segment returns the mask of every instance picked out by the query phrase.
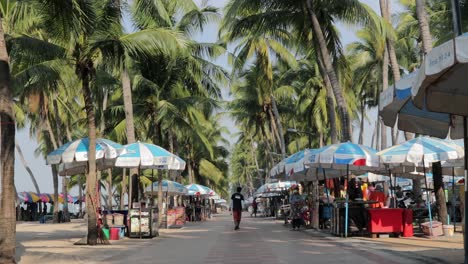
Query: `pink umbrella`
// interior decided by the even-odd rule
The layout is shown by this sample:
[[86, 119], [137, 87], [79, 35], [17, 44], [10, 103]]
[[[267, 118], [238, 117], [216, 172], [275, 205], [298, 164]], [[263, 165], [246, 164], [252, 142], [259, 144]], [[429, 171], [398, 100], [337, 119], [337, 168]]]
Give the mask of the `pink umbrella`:
[[[69, 203], [73, 203], [74, 201], [73, 197], [72, 196], [68, 194], [67, 197], [68, 204]], [[64, 197], [63, 193], [61, 193], [60, 192], [59, 197], [63, 199]]]

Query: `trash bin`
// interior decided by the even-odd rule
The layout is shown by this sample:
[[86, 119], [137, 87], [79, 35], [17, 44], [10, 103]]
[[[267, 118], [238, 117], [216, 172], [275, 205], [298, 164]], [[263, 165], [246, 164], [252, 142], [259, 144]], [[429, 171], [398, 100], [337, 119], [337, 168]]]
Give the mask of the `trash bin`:
[[105, 237], [105, 240], [109, 240], [109, 229], [107, 228], [102, 228], [102, 231]]
[[443, 225], [442, 227], [444, 236], [452, 237], [454, 234], [454, 226], [452, 225]]
[[114, 227], [110, 229], [110, 240], [119, 240], [120, 232], [120, 228], [114, 228]]

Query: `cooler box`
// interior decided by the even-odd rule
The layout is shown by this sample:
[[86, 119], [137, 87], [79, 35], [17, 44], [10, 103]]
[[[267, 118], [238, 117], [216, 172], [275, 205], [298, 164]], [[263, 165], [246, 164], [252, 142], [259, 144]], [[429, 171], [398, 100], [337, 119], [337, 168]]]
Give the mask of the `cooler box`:
[[368, 225], [368, 229], [369, 233], [403, 233], [403, 209], [397, 208], [384, 208], [382, 209], [368, 209], [369, 217]]
[[428, 236], [442, 236], [443, 234], [442, 223], [437, 221], [432, 221], [432, 235], [431, 234], [430, 226], [430, 222], [426, 222], [421, 224], [422, 232], [423, 230], [424, 235]]

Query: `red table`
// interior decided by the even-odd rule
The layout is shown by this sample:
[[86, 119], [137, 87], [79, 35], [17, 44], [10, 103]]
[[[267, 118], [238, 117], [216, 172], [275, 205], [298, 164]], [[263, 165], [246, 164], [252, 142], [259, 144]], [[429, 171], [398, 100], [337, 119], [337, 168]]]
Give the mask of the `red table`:
[[368, 209], [369, 216], [368, 227], [368, 232], [375, 236], [380, 233], [393, 233], [399, 236], [403, 231], [403, 209], [399, 208], [385, 208], [381, 209]]

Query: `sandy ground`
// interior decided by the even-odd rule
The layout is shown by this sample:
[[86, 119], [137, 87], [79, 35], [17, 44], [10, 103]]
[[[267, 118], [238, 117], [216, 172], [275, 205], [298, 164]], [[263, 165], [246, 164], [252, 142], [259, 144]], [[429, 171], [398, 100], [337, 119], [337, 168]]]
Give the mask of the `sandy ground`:
[[298, 232], [292, 232], [279, 221], [266, 218], [251, 218], [244, 215], [240, 231], [234, 231], [230, 214], [218, 216], [206, 222], [189, 223], [182, 229], [161, 230], [161, 236], [153, 239], [125, 239], [117, 241], [111, 241], [112, 245], [78, 246], [72, 244], [86, 235], [86, 224], [81, 220], [75, 220], [71, 223], [59, 224], [18, 223], [17, 228], [17, 259], [19, 263], [33, 264], [48, 263], [156, 263], [198, 263], [202, 264], [219, 263], [266, 263], [270, 264], [281, 263], [377, 263], [381, 264], [404, 263], [463, 263], [463, 247], [462, 238], [459, 233], [451, 238], [440, 237], [432, 239], [424, 238], [349, 238], [345, 239], [331, 236], [325, 232], [319, 232], [312, 230], [305, 230]]

